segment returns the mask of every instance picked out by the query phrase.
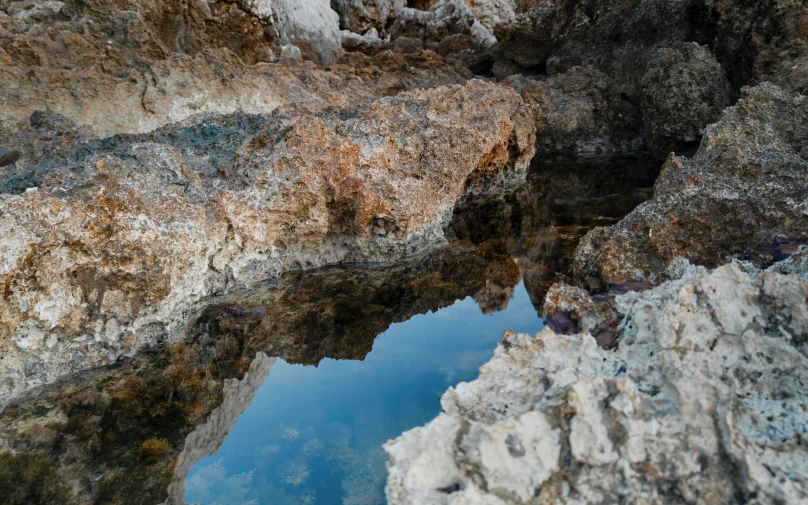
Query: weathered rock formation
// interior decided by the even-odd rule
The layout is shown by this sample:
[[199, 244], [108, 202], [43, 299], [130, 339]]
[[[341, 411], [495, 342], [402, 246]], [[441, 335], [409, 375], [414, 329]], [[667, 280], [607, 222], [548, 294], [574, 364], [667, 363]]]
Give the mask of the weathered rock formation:
[[[808, 7], [803, 0], [586, 0], [147, 0], [0, 1], [0, 404], [18, 398], [0, 413], [0, 501], [49, 503], [181, 499], [181, 477], [195, 458], [215, 448], [269, 365], [264, 359], [238, 384], [258, 352], [301, 363], [365, 355], [375, 335], [392, 322], [471, 294], [486, 313], [505, 304], [520, 276], [537, 306], [543, 299], [548, 328], [537, 338], [511, 335], [478, 380], [446, 393], [442, 417], [387, 447], [393, 457], [388, 493], [392, 503], [600, 503], [604, 502], [799, 503], [806, 501], [805, 435], [805, 269], [808, 246], [808, 101], [808, 47]], [[393, 261], [456, 240], [455, 244], [417, 265], [332, 278], [327, 270], [301, 279], [289, 289], [253, 286], [267, 277], [336, 263]], [[643, 199], [667, 156], [651, 200], [614, 224]], [[527, 188], [514, 188], [530, 167], [536, 177]], [[678, 256], [708, 268], [736, 260], [714, 272], [687, 266]], [[62, 379], [28, 397], [22, 392]], [[457, 253], [477, 246], [476, 260]], [[66, 379], [72, 372], [117, 363]]]
[[389, 260], [445, 242], [443, 227], [448, 224], [456, 201], [465, 195], [489, 192], [494, 187], [523, 179], [533, 151], [534, 135], [515, 91], [474, 80], [465, 86], [406, 93], [358, 107], [329, 106], [317, 110], [295, 105], [267, 117], [239, 115], [206, 119], [142, 135], [79, 142], [74, 151], [48, 150], [36, 163], [5, 172], [0, 221], [0, 271], [5, 296], [0, 303], [3, 398], [72, 370], [113, 362], [118, 356], [164, 340], [177, 340], [183, 331], [189, 309], [203, 297], [235, 285], [245, 285], [289, 269], [307, 268], [349, 260]]
[[615, 301], [624, 318], [619, 327], [620, 348], [611, 352], [600, 349], [590, 334], [558, 335], [549, 327], [534, 337], [507, 332], [493, 359], [481, 369], [479, 379], [450, 389], [441, 400], [444, 412], [426, 426], [412, 430], [384, 446], [390, 456], [387, 496], [391, 504], [618, 503], [792, 503], [808, 500], [808, 467], [805, 456], [808, 353], [807, 283], [804, 277], [752, 270], [752, 275], [731, 264], [709, 273], [682, 260], [673, 263], [672, 280], [652, 290], [618, 296]]
[[708, 128], [697, 153], [691, 158], [670, 155], [654, 188], [654, 198], [637, 208], [616, 226], [592, 230], [578, 247], [574, 268], [577, 279], [591, 289], [601, 290], [611, 285], [636, 280], [655, 282], [663, 278], [667, 263], [676, 256], [683, 256], [702, 264], [719, 265], [734, 257], [756, 256], [786, 244], [795, 247], [808, 239], [808, 219], [804, 205], [808, 198], [808, 98], [800, 95], [789, 95], [770, 83], [745, 90], [737, 105], [725, 111], [721, 120]]

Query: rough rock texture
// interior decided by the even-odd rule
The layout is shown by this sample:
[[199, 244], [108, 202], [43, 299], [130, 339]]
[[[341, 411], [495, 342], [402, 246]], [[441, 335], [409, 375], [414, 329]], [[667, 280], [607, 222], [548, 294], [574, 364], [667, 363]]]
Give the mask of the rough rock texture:
[[475, 20], [473, 12], [460, 0], [440, 0], [426, 10], [420, 10], [412, 8], [405, 8], [400, 11], [395, 23], [391, 29], [391, 49], [404, 53], [415, 52], [424, 49], [431, 49], [444, 56], [450, 56], [464, 62], [474, 73], [486, 73], [486, 68], [490, 66], [490, 49], [496, 41], [488, 30]]
[[[50, 2], [30, 1], [0, 4], [0, 120], [23, 120], [37, 110], [59, 112], [79, 124], [90, 125], [97, 136], [144, 132], [202, 113], [267, 113], [281, 105], [302, 101], [351, 100], [362, 103], [407, 89], [463, 82], [473, 74], [459, 61], [448, 62], [433, 53], [406, 56], [409, 61], [395, 62], [397, 55], [384, 55], [372, 60], [354, 54], [338, 60], [342, 38], [335, 14], [325, 0], [314, 2], [274, 2], [263, 0], [232, 2], [180, 2], [173, 0], [119, 4], [114, 0]], [[301, 49], [306, 62], [291, 69], [277, 63], [284, 47]], [[313, 62], [330, 65], [327, 70], [313, 68]], [[395, 86], [408, 81], [410, 86]]]
[[628, 153], [638, 153], [650, 149], [664, 157], [670, 150], [700, 139], [704, 126], [718, 119], [722, 110], [729, 105], [732, 91], [721, 67], [707, 48], [693, 43], [655, 49], [644, 71], [637, 70], [640, 90], [627, 93], [624, 83], [590, 65], [576, 66], [543, 80], [509, 78], [505, 82], [519, 88], [534, 114], [537, 126], [538, 153], [544, 156], [564, 156], [568, 158], [600, 158]]
[[[466, 85], [406, 93], [354, 108], [292, 106], [267, 117], [237, 115], [192, 122], [146, 135], [85, 142], [68, 154], [57, 149], [4, 181], [6, 194], [0, 194], [0, 277], [5, 295], [0, 304], [2, 398], [72, 370], [104, 364], [144, 346], [179, 337], [193, 302], [230, 286], [248, 284], [288, 269], [319, 266], [346, 260], [385, 261], [445, 242], [443, 228], [450, 220], [455, 203], [464, 195], [490, 192], [496, 186], [523, 179], [533, 151], [534, 135], [516, 92], [477, 80]], [[22, 179], [37, 186], [23, 191]]]
[[744, 91], [742, 99], [733, 107], [725, 111], [721, 120], [708, 128], [697, 153], [691, 158], [671, 156], [665, 164], [655, 187], [653, 199], [639, 207], [614, 227], [594, 229], [579, 245], [574, 266], [575, 275], [580, 282], [592, 289], [603, 289], [610, 284], [622, 284], [634, 280], [658, 281], [665, 271], [665, 266], [673, 257], [683, 256], [703, 264], [721, 264], [732, 258], [786, 241], [808, 239], [808, 220], [804, 203], [808, 200], [808, 98], [800, 95], [789, 95], [773, 85], [765, 84]]
[[640, 105], [643, 121], [655, 142], [664, 145], [696, 141], [700, 139], [703, 128], [718, 118], [722, 110], [730, 104], [731, 88], [721, 67], [707, 47], [693, 43], [686, 43], [673, 48], [660, 48], [650, 54], [650, 61], [639, 85], [645, 90]]
[[329, 0], [274, 0], [273, 8], [278, 28], [279, 41], [283, 44], [290, 43], [300, 48], [304, 56], [322, 65], [327, 65], [336, 62], [341, 53], [342, 41], [340, 30], [339, 16], [331, 7]]
[[450, 389], [441, 400], [444, 412], [426, 426], [412, 430], [384, 446], [390, 457], [387, 494], [390, 504], [619, 503], [804, 503], [808, 497], [808, 461], [804, 446], [808, 423], [808, 397], [804, 394], [808, 371], [808, 283], [799, 276], [756, 271], [752, 277], [733, 264], [709, 272], [681, 261], [672, 266], [680, 278], [643, 293], [631, 293], [616, 298], [624, 319], [619, 328], [621, 346], [612, 353], [599, 349], [590, 334], [560, 335], [547, 328], [534, 337], [507, 332], [493, 359], [481, 369], [479, 379]]
[[280, 106], [295, 102], [305, 102], [319, 105], [329, 101], [340, 103], [362, 103], [410, 89], [462, 83], [473, 74], [457, 62], [448, 62], [433, 52], [410, 55], [385, 54], [372, 58], [355, 55], [326, 71], [303, 65], [291, 67], [274, 64], [246, 65], [228, 50], [203, 51], [195, 57], [176, 55], [168, 60], [154, 63], [148, 72], [124, 78], [116, 78], [91, 69], [75, 72], [42, 68], [14, 67], [0, 73], [0, 81], [7, 92], [0, 94], [0, 120], [18, 121], [28, 118], [37, 110], [58, 112], [79, 124], [90, 126], [94, 135], [105, 136], [121, 133], [141, 133], [203, 113], [268, 113]]
[[476, 20], [492, 32], [497, 25], [502, 24], [511, 24], [515, 19], [515, 10], [516, 6], [514, 0], [463, 0], [472, 12]]
[[624, 91], [636, 96], [637, 87], [647, 64], [654, 60], [653, 50], [694, 42], [711, 47], [736, 89], [766, 79], [778, 81], [791, 75], [793, 61], [805, 55], [808, 44], [805, 27], [808, 19], [808, 8], [800, 0], [789, 0], [781, 2], [689, 0], [662, 2], [654, 0], [636, 0], [621, 2], [610, 0], [596, 0], [587, 2], [529, 2], [517, 8], [515, 21], [498, 24], [495, 31], [503, 55], [526, 68], [545, 65], [550, 73], [557, 73], [584, 63], [592, 64], [614, 78]]
[[551, 158], [561, 156], [572, 163], [579, 162], [584, 159], [601, 159], [628, 152], [635, 152], [644, 148], [646, 140], [642, 130], [642, 117], [638, 108], [615, 91], [614, 86], [606, 75], [592, 67], [573, 67], [567, 72], [553, 76], [544, 81], [529, 80], [522, 84], [520, 92], [535, 120], [537, 132], [537, 164], [544, 164]]
[[364, 34], [373, 28], [383, 36], [387, 35], [400, 10], [407, 7], [407, 0], [332, 0], [332, 7], [339, 15], [341, 29], [358, 34]]
[[[522, 74], [536, 80], [546, 80], [542, 75], [577, 83], [574, 90], [560, 88], [549, 82], [563, 97], [546, 96], [540, 99], [540, 109], [562, 111], [570, 125], [565, 135], [574, 142], [594, 147], [607, 138], [641, 141], [621, 145], [636, 152], [649, 148], [662, 160], [670, 151], [691, 152], [691, 143], [698, 142], [705, 126], [719, 119], [721, 110], [734, 100], [742, 86], [771, 80], [790, 91], [805, 90], [805, 65], [808, 52], [808, 11], [803, 2], [717, 2], [701, 0], [681, 0], [666, 2], [643, 0], [624, 2], [599, 0], [590, 2], [537, 2], [530, 6], [517, 6], [513, 20], [498, 23], [493, 30], [499, 43], [492, 52], [495, 60], [490, 70], [498, 79], [519, 87], [524, 85]], [[577, 115], [582, 119], [592, 105], [594, 113], [607, 121], [597, 123], [598, 133], [570, 122]], [[578, 66], [602, 73], [587, 85], [581, 78]], [[576, 151], [569, 149], [560, 153], [568, 155]], [[545, 121], [538, 120], [540, 130]], [[609, 143], [602, 148], [608, 152]]]

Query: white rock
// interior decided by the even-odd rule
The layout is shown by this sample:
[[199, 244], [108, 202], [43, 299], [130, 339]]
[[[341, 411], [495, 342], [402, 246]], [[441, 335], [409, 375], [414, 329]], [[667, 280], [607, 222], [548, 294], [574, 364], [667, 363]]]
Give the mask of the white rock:
[[[808, 283], [800, 276], [761, 272], [753, 277], [732, 263], [711, 272], [679, 264], [673, 266], [680, 278], [650, 290], [618, 297], [617, 307], [624, 312], [618, 351], [599, 350], [590, 334], [559, 336], [547, 328], [534, 337], [507, 332], [493, 359], [482, 367], [478, 379], [449, 390], [442, 399], [441, 425], [454, 427], [450, 430], [414, 429], [384, 447], [391, 454], [390, 475], [408, 474], [414, 462], [407, 457], [415, 447], [429, 448], [430, 461], [418, 460], [419, 473], [406, 481], [389, 478], [387, 490], [390, 505], [425, 503], [467, 503], [562, 503], [567, 504], [634, 503], [763, 504], [808, 502], [808, 452], [804, 442], [808, 436]], [[423, 495], [435, 486], [417, 477], [428, 474], [428, 461], [463, 470], [451, 493]], [[500, 443], [517, 436], [526, 451], [519, 465], [506, 457]], [[527, 429], [522, 424], [529, 415], [542, 420]]]
[[274, 18], [278, 24], [282, 43], [292, 44], [299, 47], [304, 57], [326, 66], [336, 61], [341, 54], [342, 38], [340, 31], [338, 14], [331, 9], [329, 0], [277, 0], [274, 5]]

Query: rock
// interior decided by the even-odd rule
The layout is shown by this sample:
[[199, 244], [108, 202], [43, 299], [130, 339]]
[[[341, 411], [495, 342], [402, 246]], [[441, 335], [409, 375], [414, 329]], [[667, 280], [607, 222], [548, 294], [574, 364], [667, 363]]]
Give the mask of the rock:
[[369, 30], [374, 29], [385, 35], [394, 22], [400, 10], [408, 5], [406, 0], [334, 0], [331, 5], [339, 15], [341, 29], [358, 34], [366, 34]]
[[264, 353], [258, 353], [242, 379], [228, 379], [224, 383], [221, 403], [211, 412], [204, 424], [199, 425], [186, 438], [173, 470], [174, 477], [168, 487], [166, 504], [184, 504], [185, 480], [188, 472], [203, 458], [214, 455], [221, 447], [235, 422], [252, 402], [259, 387], [266, 381], [276, 358], [268, 358]]
[[[214, 454], [270, 370], [273, 355], [289, 363], [316, 365], [324, 358], [362, 360], [371, 350], [376, 336], [396, 322], [442, 308], [493, 285], [513, 287], [519, 280], [519, 268], [500, 243], [487, 243], [475, 248], [451, 246], [389, 265], [350, 265], [307, 272], [291, 272], [250, 289], [215, 297], [193, 318], [183, 343], [153, 349], [116, 362], [114, 366], [85, 371], [34, 390], [0, 408], [0, 468], [14, 473], [13, 496], [36, 501], [39, 489], [70, 490], [70, 503], [89, 504], [104, 499], [122, 504], [153, 503], [181, 503], [187, 470], [200, 458]], [[144, 463], [139, 450], [144, 441], [162, 439], [172, 449]], [[102, 451], [97, 444], [102, 440], [112, 444]], [[99, 479], [80, 479], [85, 475], [103, 476]], [[0, 492], [9, 492], [4, 480]]]
[[698, 0], [616, 2], [611, 0], [598, 0], [593, 2], [570, 4], [562, 2], [518, 6], [515, 22], [499, 24], [495, 30], [503, 55], [526, 67], [546, 64], [549, 73], [554, 74], [582, 64], [593, 65], [614, 79], [623, 91], [636, 98], [643, 92], [640, 82], [655, 50], [667, 47], [674, 48], [689, 42], [711, 47], [735, 89], [768, 79], [784, 86], [794, 61], [805, 55], [808, 48], [805, 29], [808, 10], [802, 1], [791, 0], [774, 5], [747, 0], [729, 3]]
[[393, 40], [390, 46], [391, 50], [403, 54], [409, 54], [419, 52], [425, 48], [422, 40], [404, 36], [400, 36]]
[[390, 457], [386, 492], [391, 505], [414, 503], [452, 504], [545, 503], [680, 503], [682, 499], [698, 503], [801, 503], [808, 499], [808, 469], [801, 440], [806, 436], [808, 398], [803, 392], [808, 376], [808, 312], [805, 304], [808, 284], [799, 276], [760, 271], [753, 277], [731, 264], [708, 273], [704, 268], [678, 267], [681, 277], [644, 292], [617, 296], [617, 304], [625, 318], [619, 328], [620, 348], [610, 352], [599, 349], [590, 334], [558, 335], [548, 327], [534, 337], [507, 332], [493, 359], [481, 368], [479, 379], [450, 388], [441, 399], [444, 412], [424, 427], [416, 428], [384, 446]]
[[520, 92], [535, 120], [537, 132], [537, 164], [545, 164], [548, 158], [564, 157], [571, 164], [585, 159], [602, 160], [608, 157], [642, 150], [647, 143], [641, 115], [635, 106], [621, 95], [607, 76], [593, 67], [572, 67], [568, 72], [553, 76], [545, 81], [529, 80], [522, 85]]
[[545, 324], [557, 334], [577, 334], [583, 332], [590, 333], [595, 339], [599, 346], [605, 349], [611, 349], [617, 346], [617, 329], [621, 319], [612, 305], [606, 300], [595, 300], [585, 291], [579, 288], [560, 283], [553, 285], [547, 292], [543, 309], [545, 316]]
[[[370, 28], [366, 34], [362, 35], [346, 30], [342, 30], [342, 47], [347, 51], [358, 51], [367, 54], [375, 54], [387, 48], [390, 40], [379, 38], [378, 33], [375, 28]], [[404, 53], [411, 53], [417, 51], [413, 50], [411, 51], [398, 51]]]
[[287, 65], [295, 65], [303, 61], [302, 54], [298, 47], [290, 44], [290, 45], [283, 46], [280, 57], [280, 63]]
[[729, 3], [720, 2], [713, 4], [710, 16], [713, 22], [709, 28], [715, 35], [714, 49], [719, 61], [726, 70], [730, 80], [736, 88], [768, 81], [790, 91], [805, 91], [807, 74], [799, 71], [805, 68], [805, 62], [808, 57], [808, 38], [806, 30], [808, 23], [808, 6], [800, 0], [788, 0], [775, 4], [763, 3], [752, 0], [742, 0]]
[[391, 38], [394, 42], [396, 38], [404, 37], [422, 41], [426, 49], [436, 49], [443, 39], [455, 35], [469, 35], [474, 21], [474, 16], [471, 10], [460, 0], [440, 0], [425, 11], [409, 8], [405, 8], [400, 11], [397, 19], [391, 30]]
[[494, 29], [494, 34], [499, 42], [499, 47], [505, 57], [525, 68], [542, 67], [546, 66], [546, 61], [553, 50], [552, 31], [557, 15], [554, 8], [536, 6], [526, 13], [520, 14], [511, 22], [497, 24]]
[[[203, 50], [227, 48], [248, 63], [267, 61], [267, 57], [278, 44], [275, 32], [266, 27], [274, 22], [267, 16], [270, 2], [257, 0], [218, 4], [201, 1], [158, 0], [122, 6], [103, 0], [88, 0], [82, 3], [46, 1], [13, 2], [15, 7], [10, 7], [11, 16], [0, 17], [0, 30], [4, 34], [0, 47], [12, 57], [13, 66], [30, 66], [66, 70], [95, 68], [108, 76], [125, 77], [133, 69], [143, 71], [153, 62], [167, 59], [174, 53], [183, 53], [193, 57]], [[259, 5], [254, 14], [248, 9]]]
[[16, 163], [21, 157], [21, 151], [14, 149], [10, 150], [4, 150], [0, 151], [0, 167], [4, 167]]
[[653, 141], [666, 147], [671, 147], [678, 143], [694, 142], [700, 139], [704, 127], [716, 121], [724, 108], [730, 105], [731, 88], [720, 65], [707, 47], [692, 43], [686, 43], [673, 48], [661, 48], [651, 53], [645, 74], [640, 81], [644, 92], [640, 106], [644, 123], [648, 129]]
[[617, 225], [593, 230], [583, 239], [576, 252], [574, 272], [578, 281], [591, 289], [602, 290], [612, 284], [622, 284], [634, 280], [657, 282], [664, 277], [665, 265], [676, 256], [684, 256], [697, 263], [717, 265], [785, 238], [807, 239], [808, 222], [802, 204], [808, 196], [808, 162], [804, 147], [808, 141], [808, 97], [789, 95], [770, 83], [744, 90], [742, 99], [733, 107], [726, 110], [719, 122], [708, 127], [698, 152], [691, 159], [670, 155], [654, 188], [654, 198], [636, 209]]
[[276, 0], [274, 6], [280, 39], [281, 43], [288, 43], [299, 47], [304, 57], [322, 65], [329, 65], [335, 62], [341, 54], [342, 38], [340, 33], [339, 16], [331, 8], [329, 0], [309, 0], [302, 2], [295, 0]]
[[[469, 194], [482, 194], [524, 178], [535, 144], [530, 120], [521, 111], [522, 102], [514, 91], [477, 80], [465, 85], [405, 93], [360, 106], [312, 108], [294, 104], [267, 117], [238, 115], [203, 119], [145, 135], [84, 142], [74, 151], [51, 150], [0, 187], [16, 189], [13, 194], [0, 194], [0, 232], [5, 237], [0, 249], [0, 281], [7, 295], [0, 303], [0, 337], [4, 399], [73, 370], [105, 364], [145, 346], [180, 338], [192, 306], [205, 296], [291, 270], [347, 261], [389, 261], [445, 242], [444, 231], [456, 202]], [[32, 360], [44, 364], [37, 374], [25, 374], [23, 364]], [[40, 190], [29, 192], [17, 185], [18, 177]]]
[[[64, 115], [80, 125], [89, 125], [96, 136], [107, 136], [119, 133], [143, 133], [200, 113], [225, 114], [239, 111], [247, 113], [268, 113], [279, 106], [295, 102], [307, 102], [318, 105], [330, 100], [340, 103], [367, 102], [388, 94], [415, 88], [425, 88], [465, 82], [472, 74], [459, 63], [446, 61], [436, 54], [399, 58], [382, 55], [373, 58], [351, 55], [349, 64], [332, 66], [330, 71], [314, 68], [310, 64], [291, 67], [275, 64], [245, 65], [228, 50], [204, 51], [195, 57], [177, 55], [169, 60], [155, 63], [144, 75], [134, 74], [125, 79], [113, 79], [94, 70], [70, 72], [20, 68], [0, 73], [0, 83], [16, 92], [0, 95], [0, 121], [28, 119], [44, 101], [50, 110]], [[33, 84], [28, 76], [31, 71], [38, 77]]]
[[476, 20], [480, 22], [489, 32], [493, 33], [496, 26], [501, 24], [508, 25], [515, 21], [516, 15], [514, 10], [515, 6], [514, 0], [465, 0], [465, 3], [473, 13]]
[[800, 275], [808, 281], [808, 247], [802, 245], [794, 254], [768, 268], [767, 271], [785, 274], [793, 274]]
[[[732, 6], [703, 0], [615, 2], [605, 0], [585, 3], [540, 3], [517, 6], [513, 20], [497, 24], [493, 30], [498, 42], [494, 54], [522, 67], [521, 72], [499, 63], [492, 71], [500, 79], [519, 73], [527, 75], [546, 74], [555, 79], [580, 66], [600, 71], [604, 85], [585, 92], [590, 100], [597, 94], [604, 98], [600, 113], [614, 121], [596, 123], [606, 135], [570, 137], [575, 142], [608, 151], [614, 143], [601, 144], [607, 138], [642, 139], [637, 143], [616, 143], [637, 152], [649, 148], [662, 161], [670, 151], [690, 150], [699, 139], [705, 127], [718, 119], [721, 110], [732, 103], [743, 85], [772, 80], [789, 90], [803, 90], [806, 84], [800, 69], [808, 51], [804, 28], [808, 13], [800, 2], [787, 2], [776, 8], [756, 2], [733, 2]], [[585, 110], [565, 110], [562, 102], [557, 108], [571, 115]], [[641, 114], [638, 121], [634, 120], [638, 110]], [[586, 106], [579, 102], [575, 108]]]
[[423, 49], [433, 50], [443, 56], [459, 59], [476, 75], [487, 74], [493, 62], [492, 50], [496, 41], [489, 31], [474, 19], [472, 11], [460, 0], [440, 0], [426, 10], [419, 10], [412, 8], [405, 8], [401, 10], [397, 19], [391, 30], [391, 49], [405, 54]]
[[460, 0], [440, 0], [426, 10], [407, 8], [401, 10], [391, 30], [391, 48], [396, 51], [406, 53], [416, 51], [422, 48], [432, 50], [443, 56], [450, 56], [460, 59], [475, 73], [485, 73], [485, 69], [492, 63], [487, 62], [491, 59], [489, 51], [496, 41], [487, 30], [474, 19], [474, 13]]

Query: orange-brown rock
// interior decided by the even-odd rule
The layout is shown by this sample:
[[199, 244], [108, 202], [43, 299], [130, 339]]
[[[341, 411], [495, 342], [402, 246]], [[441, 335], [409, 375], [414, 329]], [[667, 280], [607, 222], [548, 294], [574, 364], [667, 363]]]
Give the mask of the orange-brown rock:
[[[348, 261], [388, 261], [445, 242], [444, 231], [457, 201], [466, 195], [483, 193], [524, 177], [534, 146], [532, 123], [523, 112], [521, 98], [511, 89], [473, 80], [466, 85], [405, 93], [361, 106], [311, 108], [299, 105], [283, 108], [268, 117], [238, 115], [208, 118], [143, 135], [79, 142], [75, 151], [50, 150], [4, 182], [7, 194], [0, 194], [0, 282], [4, 295], [0, 302], [0, 341], [4, 358], [0, 364], [3, 399], [67, 372], [111, 362], [142, 347], [178, 338], [195, 303], [209, 294], [278, 274], [282, 271]], [[34, 187], [14, 186], [28, 180]]]

